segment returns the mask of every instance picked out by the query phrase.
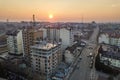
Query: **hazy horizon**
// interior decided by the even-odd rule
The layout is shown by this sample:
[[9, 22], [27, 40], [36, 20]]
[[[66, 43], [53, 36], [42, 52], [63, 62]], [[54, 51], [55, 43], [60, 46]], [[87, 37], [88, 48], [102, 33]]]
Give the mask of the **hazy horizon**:
[[[6, 19], [9, 19], [9, 21], [31, 21], [32, 19], [32, 15], [35, 14], [36, 20], [39, 21], [59, 22], [89, 22], [93, 21], [100, 22], [120, 22], [120, 0], [34, 0], [36, 1], [30, 0], [0, 0], [0, 11], [1, 9], [0, 17], [0, 21], [6, 21]], [[53, 15], [53, 19], [49, 19], [49, 15], [51, 14]]]

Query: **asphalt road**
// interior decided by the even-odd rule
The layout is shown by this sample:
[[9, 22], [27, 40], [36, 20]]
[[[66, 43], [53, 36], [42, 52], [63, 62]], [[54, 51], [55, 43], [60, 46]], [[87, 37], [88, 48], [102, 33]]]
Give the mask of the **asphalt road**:
[[[73, 67], [77, 66], [75, 70], [73, 72], [69, 79], [72, 80], [95, 80], [96, 78], [96, 73], [94, 68], [94, 66], [91, 70], [90, 65], [91, 60], [89, 56], [88, 58], [90, 52], [95, 53], [97, 45], [96, 43], [97, 43], [96, 39], [97, 41], [97, 37], [99, 29], [98, 27], [96, 28], [95, 28], [93, 33], [88, 42], [87, 41], [87, 45], [86, 48], [84, 48], [80, 56], [78, 57], [82, 56], [80, 57], [82, 57], [81, 61], [77, 61], [80, 59], [78, 58], [76, 61], [77, 64]], [[94, 49], [89, 49], [89, 47], [92, 47]]]

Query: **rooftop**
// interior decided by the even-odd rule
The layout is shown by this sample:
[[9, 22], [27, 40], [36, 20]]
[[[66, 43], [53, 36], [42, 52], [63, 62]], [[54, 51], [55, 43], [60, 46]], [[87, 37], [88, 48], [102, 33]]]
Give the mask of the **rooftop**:
[[72, 54], [74, 50], [78, 47], [79, 47], [81, 46], [77, 43], [71, 46], [66, 48], [66, 50], [69, 50]]
[[115, 46], [106, 45], [102, 45], [102, 51], [103, 49], [102, 56], [111, 58], [115, 59], [120, 60], [120, 51], [119, 47]]
[[111, 30], [107, 29], [109, 30], [102, 31], [101, 34], [106, 34], [111, 38], [120, 38], [120, 34], [119, 30], [117, 31], [118, 30], [109, 29]]
[[40, 44], [36, 44], [33, 46], [30, 47], [33, 48], [45, 50], [48, 50], [57, 46], [57, 44], [49, 43], [42, 43]]
[[120, 53], [110, 52], [106, 52], [102, 53], [102, 56], [107, 57], [114, 59], [120, 60]]
[[19, 31], [15, 30], [9, 30], [11, 31], [7, 31], [6, 34], [9, 35], [13, 36], [17, 36], [17, 35]]

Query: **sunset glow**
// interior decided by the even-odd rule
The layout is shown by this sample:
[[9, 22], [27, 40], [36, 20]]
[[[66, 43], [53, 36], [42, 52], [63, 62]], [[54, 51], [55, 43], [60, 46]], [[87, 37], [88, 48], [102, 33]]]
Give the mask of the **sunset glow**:
[[8, 19], [12, 21], [30, 20], [31, 20], [31, 18], [34, 13], [38, 21], [47, 21], [52, 18], [54, 17], [51, 13], [55, 14], [55, 22], [56, 21], [76, 21], [81, 22], [82, 15], [85, 22], [86, 21], [93, 21], [93, 20], [102, 22], [107, 21], [120, 21], [120, 0], [34, 0], [36, 1], [32, 0], [0, 0], [0, 20], [4, 20]]
[[49, 14], [49, 19], [52, 19], [53, 18], [53, 14]]

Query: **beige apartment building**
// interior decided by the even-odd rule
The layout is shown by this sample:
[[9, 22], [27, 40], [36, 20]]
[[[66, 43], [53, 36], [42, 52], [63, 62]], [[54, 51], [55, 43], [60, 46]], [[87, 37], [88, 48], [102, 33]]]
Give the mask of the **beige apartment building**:
[[30, 46], [34, 45], [33, 44], [34, 36], [33, 35], [34, 31], [32, 27], [28, 27], [24, 28], [22, 32], [23, 40], [23, 53], [24, 51], [23, 55], [26, 56], [30, 54]]
[[40, 42], [42, 43], [36, 44], [33, 46], [31, 46], [31, 54], [30, 52], [31, 56], [31, 66], [35, 72], [39, 73], [42, 77], [40, 78], [43, 80], [48, 80], [52, 72], [54, 72], [57, 66], [58, 66], [62, 59], [61, 48], [61, 44], [56, 44], [44, 42]]

